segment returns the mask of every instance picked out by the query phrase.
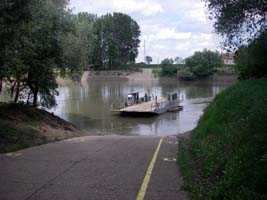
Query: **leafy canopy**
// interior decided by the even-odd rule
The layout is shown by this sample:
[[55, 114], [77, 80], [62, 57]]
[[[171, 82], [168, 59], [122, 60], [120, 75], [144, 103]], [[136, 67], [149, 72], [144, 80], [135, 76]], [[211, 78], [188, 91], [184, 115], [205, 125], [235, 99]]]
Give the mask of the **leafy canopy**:
[[131, 63], [134, 63], [138, 53], [140, 30], [139, 25], [129, 16], [125, 14], [119, 13], [114, 13], [105, 15], [97, 19], [95, 23], [93, 28], [95, 37], [94, 42], [93, 55], [92, 60], [95, 67], [96, 68], [113, 69], [117, 67]]
[[225, 1], [217, 0], [203, 0], [208, 7], [211, 13], [211, 18], [216, 21], [214, 25], [216, 31], [220, 34], [225, 37], [225, 41], [228, 47], [235, 49], [241, 45], [252, 40], [259, 35], [259, 33], [265, 30], [267, 26], [267, 0], [223, 0]]
[[221, 55], [217, 52], [214, 52], [210, 50], [204, 49], [202, 52], [198, 51], [194, 53], [194, 55], [185, 59], [185, 66], [179, 69], [178, 75], [180, 79], [185, 80], [190, 80], [208, 77], [209, 76], [213, 74], [216, 70], [218, 68], [222, 67], [223, 63]]
[[1, 3], [0, 11], [0, 23], [1, 27], [0, 34], [1, 38], [0, 51], [1, 52], [0, 59], [0, 74], [1, 80], [4, 78], [11, 83], [11, 97], [15, 92], [15, 103], [20, 98], [30, 101], [37, 106], [38, 94], [41, 104], [47, 107], [52, 106], [55, 102], [54, 97], [57, 93], [56, 88], [57, 88], [55, 68], [62, 68], [62, 51], [60, 39], [61, 35], [68, 31], [68, 24], [66, 20], [65, 1], [59, 1], [47, 0], [43, 1], [35, 0], [30, 1], [20, 0], [10, 0]]
[[153, 61], [153, 58], [150, 56], [146, 56], [145, 58], [146, 64], [150, 65], [149, 64]]
[[236, 55], [236, 66], [237, 70], [239, 73], [239, 78], [243, 79], [256, 78], [266, 77], [267, 75], [267, 56], [266, 58], [267, 52], [267, 31], [265, 31], [257, 38], [248, 45], [241, 46], [237, 52]]
[[164, 66], [170, 65], [174, 64], [174, 60], [171, 58], [166, 58], [162, 60], [161, 65]]

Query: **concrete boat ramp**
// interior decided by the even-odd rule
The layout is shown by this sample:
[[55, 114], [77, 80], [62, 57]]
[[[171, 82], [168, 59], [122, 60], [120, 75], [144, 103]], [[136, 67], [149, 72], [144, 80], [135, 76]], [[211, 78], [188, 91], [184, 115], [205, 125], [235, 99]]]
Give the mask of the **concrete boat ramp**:
[[187, 199], [186, 195], [181, 189], [181, 179], [179, 169], [175, 161], [177, 150], [177, 140], [176, 136], [170, 137], [142, 137], [106, 136], [102, 137], [94, 136], [88, 136], [35, 147], [13, 153], [5, 154], [0, 154], [0, 199], [5, 200], [118, 200], [182, 200]]

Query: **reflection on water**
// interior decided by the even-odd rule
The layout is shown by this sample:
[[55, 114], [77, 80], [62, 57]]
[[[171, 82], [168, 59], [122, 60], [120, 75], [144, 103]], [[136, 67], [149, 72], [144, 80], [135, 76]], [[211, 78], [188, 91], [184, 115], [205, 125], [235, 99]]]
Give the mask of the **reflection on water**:
[[[198, 120], [207, 104], [218, 92], [227, 87], [227, 85], [217, 83], [213, 79], [194, 82], [180, 82], [176, 80], [153, 80], [135, 81], [91, 80], [87, 83], [82, 85], [76, 84], [69, 86], [60, 87], [59, 92], [60, 96], [57, 97], [58, 106], [51, 110], [57, 115], [67, 120], [72, 122], [82, 129], [94, 134], [123, 134], [127, 135], [131, 134], [146, 135], [171, 135], [184, 132], [193, 129], [196, 125]], [[183, 99], [184, 110], [176, 113], [167, 113], [156, 117], [148, 118], [137, 118], [123, 117], [115, 115], [111, 112], [111, 108], [117, 108], [123, 104], [128, 93], [135, 91], [145, 92], [159, 96], [164, 96], [171, 92], [180, 92], [180, 98]]]

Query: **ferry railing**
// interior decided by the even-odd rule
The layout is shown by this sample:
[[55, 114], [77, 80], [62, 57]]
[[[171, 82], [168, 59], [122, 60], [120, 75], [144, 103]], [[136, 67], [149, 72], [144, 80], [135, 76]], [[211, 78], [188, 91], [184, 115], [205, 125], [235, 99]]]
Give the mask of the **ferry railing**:
[[179, 105], [179, 101], [178, 100], [176, 101], [171, 101], [167, 100], [163, 102], [158, 102], [154, 101], [151, 105], [151, 110], [154, 111], [158, 112], [166, 110], [172, 107], [177, 106]]

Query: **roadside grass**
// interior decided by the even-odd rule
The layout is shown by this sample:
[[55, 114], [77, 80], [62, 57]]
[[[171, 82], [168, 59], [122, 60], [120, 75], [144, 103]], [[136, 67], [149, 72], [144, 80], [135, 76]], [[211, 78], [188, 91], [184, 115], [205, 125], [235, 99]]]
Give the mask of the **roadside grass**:
[[10, 152], [18, 150], [59, 140], [81, 135], [81, 133], [76, 127], [69, 123], [43, 110], [22, 104], [14, 104], [0, 103], [0, 153]]
[[267, 199], [267, 107], [267, 79], [255, 80], [242, 81], [220, 93], [213, 102], [208, 107], [200, 120], [196, 129], [192, 132], [191, 139], [181, 139], [179, 143], [178, 158], [178, 163], [181, 169], [184, 180], [184, 189], [188, 191], [191, 195], [192, 199], [230, 199], [232, 200]]
[[0, 121], [0, 153], [16, 151], [17, 150], [27, 148], [31, 146], [34, 146], [42, 144], [47, 143], [47, 141], [45, 137], [38, 134], [38, 131], [30, 125], [26, 126], [14, 126], [14, 125], [7, 122]]

